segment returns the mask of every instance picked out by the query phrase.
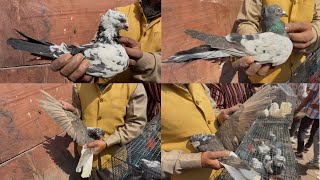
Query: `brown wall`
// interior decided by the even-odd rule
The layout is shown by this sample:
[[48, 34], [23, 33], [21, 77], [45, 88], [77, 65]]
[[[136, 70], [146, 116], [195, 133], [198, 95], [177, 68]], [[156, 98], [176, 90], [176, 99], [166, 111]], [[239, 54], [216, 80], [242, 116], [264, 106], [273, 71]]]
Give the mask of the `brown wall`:
[[[241, 0], [190, 0], [186, 1], [182, 0], [162, 0], [162, 24], [163, 42], [162, 55], [164, 60], [173, 55], [175, 52], [188, 49], [203, 44], [199, 41], [191, 38], [183, 33], [187, 29], [193, 29], [218, 35], [226, 35], [230, 33], [233, 27], [234, 22], [236, 18], [242, 2]], [[178, 64], [163, 64], [162, 73], [162, 82], [218, 82], [219, 80], [222, 67], [216, 63], [205, 61], [196, 61], [186, 65]]]
[[62, 129], [60, 129], [48, 115], [39, 106], [37, 100], [42, 99], [39, 89], [44, 90], [58, 99], [70, 102], [72, 89], [71, 84], [0, 84], [0, 145], [1, 149], [0, 154], [0, 173], [2, 179], [42, 179], [47, 176], [50, 179], [57, 179], [57, 177], [65, 179], [68, 175], [74, 173], [76, 162], [74, 158], [73, 144], [71, 139], [64, 134]]
[[78, 0], [57, 0], [53, 1], [47, 0], [9, 0], [9, 1], [0, 1], [0, 82], [67, 82], [57, 73], [51, 72], [47, 64], [50, 62], [42, 60], [35, 60], [35, 57], [26, 52], [21, 52], [13, 49], [6, 44], [6, 40], [10, 37], [20, 37], [13, 29], [17, 29], [32, 37], [47, 40], [56, 43], [64, 42], [68, 44], [79, 44], [88, 43], [93, 37], [97, 28], [101, 15], [111, 8], [122, 6], [135, 2], [135, 0]]

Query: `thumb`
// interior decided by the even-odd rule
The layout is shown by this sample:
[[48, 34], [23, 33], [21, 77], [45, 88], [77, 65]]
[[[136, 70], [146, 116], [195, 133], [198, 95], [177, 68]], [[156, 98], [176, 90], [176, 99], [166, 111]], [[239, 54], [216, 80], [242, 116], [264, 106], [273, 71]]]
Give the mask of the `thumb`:
[[95, 142], [91, 142], [87, 144], [84, 146], [87, 148], [95, 148], [96, 144]]
[[224, 157], [226, 157], [230, 155], [230, 151], [214, 151], [216, 152], [211, 152], [210, 157], [208, 158], [213, 159], [218, 159]]

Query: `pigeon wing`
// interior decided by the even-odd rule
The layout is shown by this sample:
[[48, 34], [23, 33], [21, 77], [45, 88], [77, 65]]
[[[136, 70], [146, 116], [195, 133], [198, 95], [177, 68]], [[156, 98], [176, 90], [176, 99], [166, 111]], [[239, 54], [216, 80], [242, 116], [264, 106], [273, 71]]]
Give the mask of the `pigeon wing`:
[[82, 120], [72, 113], [72, 112], [64, 110], [61, 103], [44, 91], [41, 90], [42, 93], [45, 99], [46, 100], [39, 100], [39, 102], [40, 106], [44, 108], [45, 110], [49, 115], [61, 128], [65, 130], [65, 132], [73, 138], [78, 144], [82, 146], [94, 140], [88, 136], [88, 135], [86, 126], [83, 124]]
[[257, 116], [257, 112], [267, 108], [272, 102], [275, 97], [271, 95], [276, 91], [276, 87], [273, 87], [269, 85], [259, 91], [242, 104], [239, 110], [232, 114], [222, 125], [218, 130], [216, 134], [227, 150], [235, 151], [242, 140], [245, 134], [253, 123], [255, 122]]
[[208, 34], [194, 30], [187, 30], [184, 32], [193, 38], [203, 41], [206, 45], [210, 45], [213, 48], [224, 50], [235, 51], [240, 52], [238, 51], [245, 52], [245, 47], [240, 44], [242, 43], [234, 43], [237, 41], [232, 42], [230, 41], [225, 37]]

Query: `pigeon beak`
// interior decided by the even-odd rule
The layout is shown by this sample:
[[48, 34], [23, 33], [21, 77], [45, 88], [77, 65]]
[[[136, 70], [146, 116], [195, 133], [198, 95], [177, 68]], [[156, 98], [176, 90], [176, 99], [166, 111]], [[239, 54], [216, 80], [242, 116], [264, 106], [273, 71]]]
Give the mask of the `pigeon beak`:
[[128, 31], [129, 28], [128, 25], [125, 25], [124, 28], [124, 30]]
[[288, 17], [288, 15], [283, 9], [282, 13], [282, 17]]

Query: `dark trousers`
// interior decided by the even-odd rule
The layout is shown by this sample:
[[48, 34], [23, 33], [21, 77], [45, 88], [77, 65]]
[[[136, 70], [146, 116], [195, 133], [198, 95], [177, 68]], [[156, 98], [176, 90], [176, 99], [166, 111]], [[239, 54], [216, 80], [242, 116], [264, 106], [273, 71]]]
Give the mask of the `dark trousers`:
[[294, 120], [291, 125], [290, 132], [290, 137], [294, 137], [295, 136], [297, 131], [298, 131], [300, 125], [301, 119], [297, 120]]
[[[303, 152], [304, 148], [310, 148], [313, 142], [313, 138], [316, 132], [319, 127], [319, 120], [317, 119], [312, 119], [308, 117], [304, 117], [301, 121], [298, 133], [298, 143], [297, 152], [299, 153]], [[307, 143], [305, 145], [304, 142], [305, 135], [307, 131], [307, 130], [310, 126], [312, 123], [313, 122], [314, 122], [312, 126], [311, 133], [310, 131], [310, 136]]]

